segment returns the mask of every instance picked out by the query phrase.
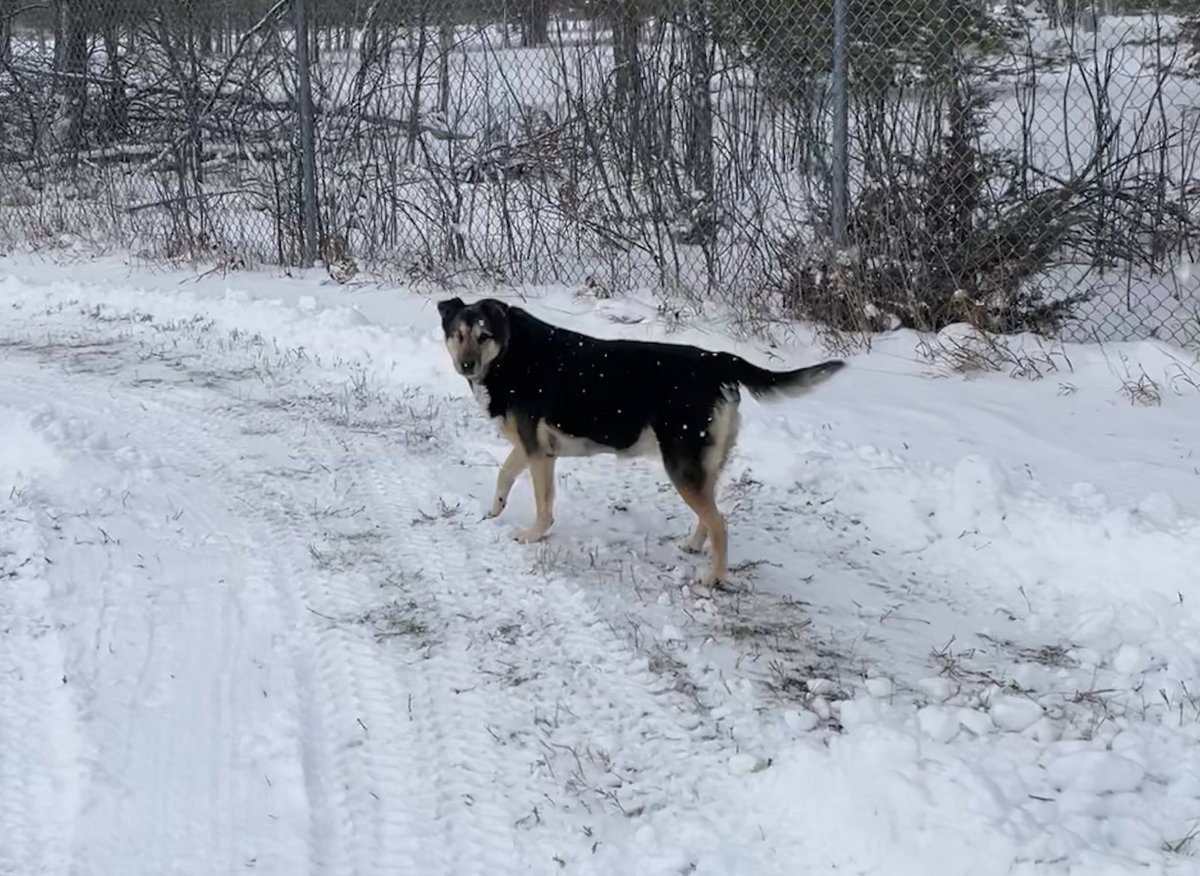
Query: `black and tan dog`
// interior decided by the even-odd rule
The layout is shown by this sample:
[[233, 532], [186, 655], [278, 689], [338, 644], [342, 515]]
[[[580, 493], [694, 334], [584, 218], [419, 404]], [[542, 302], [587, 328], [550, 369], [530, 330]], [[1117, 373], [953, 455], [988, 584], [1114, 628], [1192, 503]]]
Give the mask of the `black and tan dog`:
[[537, 512], [532, 527], [516, 535], [521, 543], [541, 540], [553, 524], [556, 458], [611, 453], [623, 456], [660, 455], [669, 478], [698, 519], [694, 533], [680, 545], [687, 551], [698, 551], [711, 538], [712, 566], [703, 581], [711, 587], [727, 575], [727, 538], [725, 518], [715, 504], [716, 483], [736, 440], [739, 426], [739, 384], [757, 398], [798, 396], [843, 368], [839, 359], [787, 372], [766, 371], [733, 354], [668, 343], [599, 339], [548, 324], [523, 309], [491, 298], [468, 305], [457, 297], [438, 303], [446, 345], [456, 367], [513, 448], [501, 466], [489, 518], [501, 513], [517, 477], [529, 468]]

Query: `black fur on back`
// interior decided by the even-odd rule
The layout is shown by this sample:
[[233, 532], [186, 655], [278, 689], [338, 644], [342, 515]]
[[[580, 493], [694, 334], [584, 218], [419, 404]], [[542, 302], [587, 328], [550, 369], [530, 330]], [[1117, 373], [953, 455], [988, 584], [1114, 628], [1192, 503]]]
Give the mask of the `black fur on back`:
[[[836, 360], [789, 372], [771, 372], [730, 353], [708, 351], [693, 346], [646, 341], [601, 339], [549, 324], [519, 307], [488, 298], [467, 305], [457, 298], [438, 304], [447, 337], [459, 322], [470, 324], [485, 321], [493, 338], [503, 338], [502, 351], [478, 382], [486, 392], [489, 415], [512, 422], [527, 452], [535, 450], [539, 420], [572, 437], [585, 439], [618, 452], [632, 448], [647, 427], [653, 430], [668, 466], [698, 464], [709, 439], [707, 430], [719, 401], [738, 402], [740, 384], [757, 396], [795, 394], [835, 373], [844, 364]], [[694, 480], [698, 473], [673, 470], [672, 475]]]

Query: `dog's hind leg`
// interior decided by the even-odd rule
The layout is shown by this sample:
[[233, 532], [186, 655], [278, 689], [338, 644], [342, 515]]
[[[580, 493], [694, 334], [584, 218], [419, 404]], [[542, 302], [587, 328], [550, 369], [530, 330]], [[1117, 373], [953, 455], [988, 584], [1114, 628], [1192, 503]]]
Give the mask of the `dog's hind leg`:
[[698, 444], [689, 439], [659, 440], [667, 472], [680, 495], [697, 516], [697, 523], [690, 537], [679, 544], [684, 550], [697, 552], [703, 548], [705, 541], [710, 541], [712, 562], [710, 570], [703, 578], [703, 584], [711, 587], [727, 579], [727, 528], [725, 518], [716, 505], [715, 498], [717, 480], [726, 464], [739, 431], [738, 405], [735, 398], [727, 397], [718, 401], [712, 410], [705, 429], [697, 431], [706, 439]]
[[508, 498], [517, 479], [528, 465], [526, 454], [520, 446], [514, 447], [499, 469], [493, 501], [489, 513], [485, 515], [485, 519], [496, 517], [503, 511], [506, 506]]
[[712, 463], [716, 457], [705, 452], [705, 447], [697, 442], [677, 441], [662, 447], [664, 463], [668, 476], [684, 501], [697, 516], [697, 524], [689, 543], [702, 545], [705, 536], [710, 543], [712, 565], [701, 581], [711, 588], [727, 577], [727, 533], [725, 519], [715, 504], [715, 486], [719, 471]]
[[702, 577], [702, 582], [705, 586], [712, 587], [727, 579], [727, 530], [725, 517], [716, 506], [714, 495], [715, 482], [710, 478], [707, 483], [699, 485], [686, 482], [675, 481], [675, 486], [684, 500], [697, 516], [698, 520], [697, 530], [704, 531], [711, 543], [711, 569]]
[[554, 523], [553, 510], [555, 495], [555, 457], [539, 452], [526, 458], [533, 486], [536, 510], [535, 521], [530, 528], [516, 534], [516, 541], [523, 543], [531, 543], [541, 540]]

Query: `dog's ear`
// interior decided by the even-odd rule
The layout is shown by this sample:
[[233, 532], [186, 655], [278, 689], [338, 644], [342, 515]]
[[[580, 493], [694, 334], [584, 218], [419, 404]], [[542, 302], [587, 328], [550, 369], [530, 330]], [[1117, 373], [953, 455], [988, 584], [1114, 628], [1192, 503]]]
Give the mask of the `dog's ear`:
[[480, 310], [487, 314], [488, 318], [500, 322], [506, 322], [508, 318], [508, 305], [503, 302], [496, 299], [489, 298], [477, 302]]
[[467, 306], [465, 304], [459, 296], [449, 299], [438, 302], [437, 308], [442, 321], [443, 327], [447, 326], [454, 317]]
[[489, 325], [497, 339], [503, 344], [507, 342], [509, 335], [509, 306], [503, 302], [495, 299], [486, 299], [478, 302], [478, 309], [487, 317]]

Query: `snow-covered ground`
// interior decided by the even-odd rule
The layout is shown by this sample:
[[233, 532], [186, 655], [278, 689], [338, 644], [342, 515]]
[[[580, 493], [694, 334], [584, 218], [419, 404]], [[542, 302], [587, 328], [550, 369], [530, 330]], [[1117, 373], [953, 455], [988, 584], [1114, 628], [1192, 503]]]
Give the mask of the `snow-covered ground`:
[[[561, 464], [557, 524], [545, 544], [521, 547], [509, 537], [533, 512], [526, 478], [501, 519], [482, 520], [504, 449], [443, 354], [432, 293], [245, 273], [200, 278], [99, 260], [63, 267], [14, 257], [0, 260], [0, 874], [324, 873], [855, 874], [1198, 873], [1200, 865], [1200, 388], [1189, 357], [1158, 344], [1055, 348], [1023, 359], [1041, 378], [960, 374], [917, 357], [911, 334], [882, 339], [834, 381], [803, 399], [766, 406], [745, 399], [743, 435], [722, 491], [740, 590], [698, 593], [690, 583], [704, 561], [675, 550], [691, 518], [654, 464], [601, 457]], [[770, 350], [733, 341], [713, 319], [668, 331], [651, 305], [528, 288], [522, 295], [538, 314], [599, 334], [691, 340], [779, 364], [812, 362], [826, 352], [798, 339]]]

